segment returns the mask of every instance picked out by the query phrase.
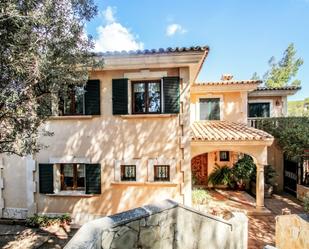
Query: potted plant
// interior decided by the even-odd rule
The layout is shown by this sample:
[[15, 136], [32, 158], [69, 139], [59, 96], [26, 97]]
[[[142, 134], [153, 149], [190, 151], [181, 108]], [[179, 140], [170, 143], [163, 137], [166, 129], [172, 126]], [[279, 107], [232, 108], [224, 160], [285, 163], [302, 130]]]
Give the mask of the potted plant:
[[213, 171], [212, 172], [209, 176], [208, 181], [213, 187], [225, 187], [223, 188], [229, 187], [233, 188], [234, 186], [234, 180], [232, 170], [231, 168], [225, 165], [224, 166], [220, 166], [216, 164]]

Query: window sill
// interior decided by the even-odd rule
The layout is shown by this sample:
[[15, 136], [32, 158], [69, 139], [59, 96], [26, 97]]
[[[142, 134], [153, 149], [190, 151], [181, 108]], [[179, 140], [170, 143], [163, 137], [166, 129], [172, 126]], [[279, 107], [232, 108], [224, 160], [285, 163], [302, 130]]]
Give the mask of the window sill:
[[125, 181], [122, 181], [118, 182], [112, 182], [111, 185], [118, 186], [150, 186], [156, 186], [173, 187], [177, 186], [177, 184], [172, 182], [135, 182]]
[[76, 120], [85, 119], [91, 119], [95, 116], [91, 115], [73, 115], [69, 116], [69, 115], [67, 116], [52, 116], [48, 119], [53, 120], [74, 120], [78, 119]]
[[126, 115], [120, 115], [122, 118], [127, 119], [145, 118], [164, 118], [175, 117], [179, 114], [130, 114]]
[[68, 197], [68, 196], [75, 197], [91, 197], [95, 195], [91, 194], [85, 194], [85, 192], [83, 191], [60, 191], [60, 192], [52, 194], [46, 194], [46, 196], [59, 197], [63, 196]]

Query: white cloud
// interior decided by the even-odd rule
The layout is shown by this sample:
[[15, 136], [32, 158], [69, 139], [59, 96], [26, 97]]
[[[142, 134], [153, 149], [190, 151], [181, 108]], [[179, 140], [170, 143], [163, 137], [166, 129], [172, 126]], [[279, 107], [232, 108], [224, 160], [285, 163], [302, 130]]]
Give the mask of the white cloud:
[[168, 36], [172, 36], [176, 34], [176, 33], [183, 34], [187, 32], [187, 30], [186, 30], [179, 24], [174, 23], [169, 25], [168, 25], [166, 29], [166, 35]]
[[97, 27], [98, 38], [95, 41], [95, 51], [99, 52], [114, 51], [118, 51], [127, 50], [125, 51], [143, 49], [144, 44], [138, 40], [137, 36], [132, 33], [129, 29], [125, 27], [120, 23], [116, 21], [115, 14], [115, 8], [108, 6], [103, 12], [103, 17], [106, 24], [101, 26]]
[[116, 11], [115, 8], [114, 8], [110, 6], [109, 6], [102, 12], [104, 19], [105, 19], [107, 23], [112, 23], [116, 21], [115, 16], [114, 16]]

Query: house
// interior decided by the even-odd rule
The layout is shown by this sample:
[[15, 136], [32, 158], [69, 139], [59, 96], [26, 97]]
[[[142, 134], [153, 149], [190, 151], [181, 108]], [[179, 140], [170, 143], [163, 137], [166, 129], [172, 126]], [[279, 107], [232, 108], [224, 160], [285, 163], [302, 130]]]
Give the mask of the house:
[[45, 125], [46, 129], [55, 133], [52, 137], [41, 137], [40, 141], [48, 146], [35, 155], [22, 158], [15, 156], [2, 155], [0, 160], [1, 174], [0, 206], [3, 218], [24, 218], [35, 213], [54, 214], [71, 213], [76, 222], [81, 223], [93, 218], [123, 211], [151, 202], [168, 198], [187, 205], [191, 205], [192, 174], [197, 175], [201, 184], [206, 184], [214, 162], [232, 164], [241, 152], [251, 155], [257, 165], [257, 209], [262, 210], [264, 205], [264, 167], [267, 163], [267, 148], [273, 144], [273, 137], [265, 132], [248, 126], [248, 100], [250, 105], [261, 82], [253, 80], [243, 81], [233, 80], [232, 76], [226, 75], [219, 82], [196, 83], [196, 79], [207, 56], [209, 47], [200, 47], [180, 48], [96, 54], [104, 60], [104, 67], [89, 71], [89, 80], [85, 86], [72, 88], [69, 93], [62, 93], [54, 98], [52, 105], [52, 115]]

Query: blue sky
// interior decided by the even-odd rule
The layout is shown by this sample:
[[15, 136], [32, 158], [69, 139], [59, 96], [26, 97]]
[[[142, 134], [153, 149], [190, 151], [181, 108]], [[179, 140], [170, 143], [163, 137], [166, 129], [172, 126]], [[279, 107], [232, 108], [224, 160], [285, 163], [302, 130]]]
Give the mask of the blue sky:
[[293, 42], [297, 50], [297, 55], [303, 58], [305, 62], [296, 77], [302, 81], [302, 90], [290, 98], [290, 100], [298, 100], [309, 96], [309, 0], [190, 0], [158, 0], [154, 1], [132, 0], [128, 1], [120, 0], [96, 0], [100, 14], [87, 24], [87, 32], [95, 38], [97, 51], [112, 50], [149, 49], [153, 48], [200, 45], [209, 45], [210, 52], [201, 72], [198, 81], [204, 81], [219, 80], [222, 73], [232, 73], [235, 79], [249, 79], [255, 71], [262, 76], [268, 68], [267, 62], [272, 55], [279, 60], [289, 43]]

